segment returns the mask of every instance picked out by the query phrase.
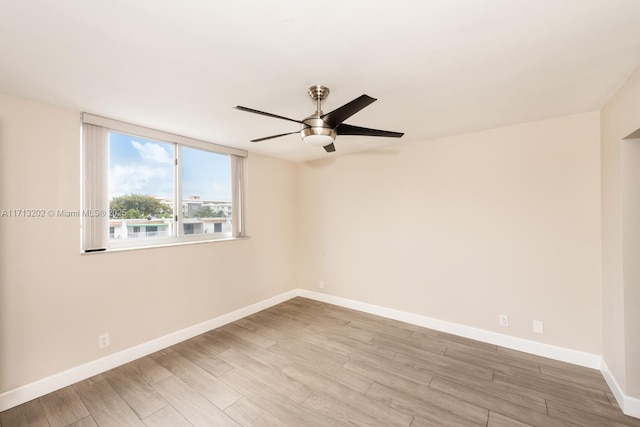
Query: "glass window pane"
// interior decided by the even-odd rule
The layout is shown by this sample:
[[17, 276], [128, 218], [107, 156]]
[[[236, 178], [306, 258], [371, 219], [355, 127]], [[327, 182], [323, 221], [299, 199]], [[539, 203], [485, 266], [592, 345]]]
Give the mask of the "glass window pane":
[[174, 236], [175, 232], [173, 205], [174, 191], [174, 144], [167, 143], [114, 132], [109, 133], [109, 187], [110, 209], [110, 240], [139, 239], [150, 239]]
[[231, 235], [232, 200], [231, 181], [231, 159], [229, 155], [219, 154], [187, 147], [181, 147], [182, 173], [181, 177], [183, 202], [182, 206], [183, 214], [182, 234], [216, 234], [222, 237]]

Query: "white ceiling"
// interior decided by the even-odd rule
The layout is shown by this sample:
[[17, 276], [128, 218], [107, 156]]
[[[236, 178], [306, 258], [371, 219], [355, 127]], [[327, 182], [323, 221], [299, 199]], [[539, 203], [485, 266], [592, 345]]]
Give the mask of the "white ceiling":
[[[390, 1], [332, 0], [224, 1], [198, 0], [165, 1], [151, 0], [0, 0], [0, 92], [50, 103], [294, 161], [303, 161], [505, 125], [598, 110], [640, 63], [640, 0], [402, 0]], [[309, 86], [321, 83], [332, 90], [322, 109], [328, 112], [364, 93], [379, 100], [346, 121], [352, 125], [406, 132], [402, 139], [338, 136], [334, 155], [302, 143], [298, 134], [254, 144], [250, 139], [297, 130], [297, 124], [239, 111], [231, 107], [241, 105], [299, 120], [316, 110], [306, 92]]]

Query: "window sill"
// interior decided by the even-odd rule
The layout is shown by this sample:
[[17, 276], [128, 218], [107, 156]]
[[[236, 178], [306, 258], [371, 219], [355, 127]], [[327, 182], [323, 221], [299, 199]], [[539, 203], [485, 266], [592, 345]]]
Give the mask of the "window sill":
[[217, 239], [207, 240], [179, 241], [156, 244], [133, 246], [128, 246], [109, 248], [103, 251], [81, 252], [82, 255], [90, 255], [107, 253], [118, 252], [122, 252], [151, 249], [190, 245], [224, 242], [243, 240], [248, 240], [251, 236], [245, 236], [241, 237], [230, 237]]

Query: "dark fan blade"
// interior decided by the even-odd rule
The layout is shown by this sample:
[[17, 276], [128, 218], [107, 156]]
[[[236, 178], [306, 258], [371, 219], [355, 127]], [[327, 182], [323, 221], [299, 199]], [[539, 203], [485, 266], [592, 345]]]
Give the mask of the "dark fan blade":
[[397, 138], [402, 137], [405, 133], [389, 131], [373, 129], [355, 126], [350, 125], [346, 124], [340, 124], [336, 130], [338, 135], [356, 135], [369, 136], [388, 137], [392, 137]]
[[234, 108], [244, 111], [257, 114], [264, 115], [270, 117], [286, 120], [298, 123], [302, 123], [301, 121], [281, 116], [270, 113], [265, 112], [249, 108], [240, 106], [237, 106]]
[[292, 132], [275, 135], [270, 136], [252, 140], [249, 142], [260, 142], [266, 140], [280, 137], [288, 135], [300, 133], [300, 131], [294, 131], [296, 132]]
[[335, 152], [335, 147], [333, 143], [332, 143], [328, 145], [323, 147], [324, 148], [326, 152]]
[[348, 103], [328, 113], [327, 113], [320, 117], [330, 126], [334, 128], [350, 117], [377, 100], [366, 95], [362, 95]]

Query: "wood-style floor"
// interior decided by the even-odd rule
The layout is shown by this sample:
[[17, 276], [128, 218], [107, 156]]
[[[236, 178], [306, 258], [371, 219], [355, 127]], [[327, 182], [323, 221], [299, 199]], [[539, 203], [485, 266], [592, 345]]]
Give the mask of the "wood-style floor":
[[1, 426], [218, 426], [492, 426], [640, 426], [640, 420], [623, 415], [599, 372], [302, 298], [296, 298], [269, 309], [22, 405], [0, 413]]

